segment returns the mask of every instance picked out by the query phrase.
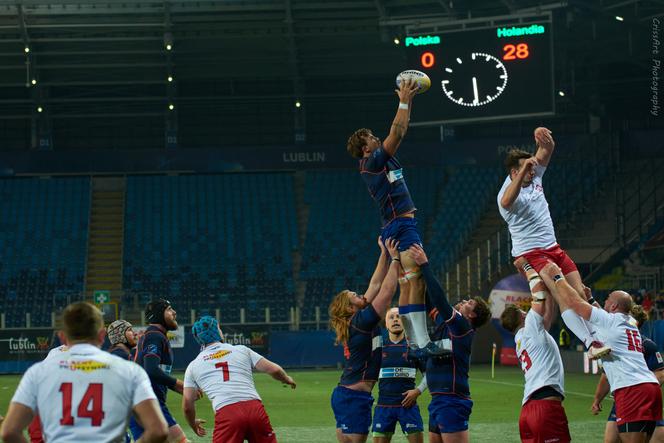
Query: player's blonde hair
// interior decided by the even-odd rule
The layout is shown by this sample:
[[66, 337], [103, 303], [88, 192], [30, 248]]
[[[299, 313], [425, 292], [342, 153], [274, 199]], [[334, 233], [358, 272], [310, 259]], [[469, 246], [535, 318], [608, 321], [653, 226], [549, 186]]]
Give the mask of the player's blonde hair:
[[63, 331], [68, 340], [73, 341], [87, 341], [97, 339], [98, 333], [103, 327], [103, 316], [100, 310], [95, 306], [87, 302], [79, 302], [68, 305], [63, 312]]
[[346, 343], [349, 337], [349, 327], [350, 319], [354, 313], [348, 294], [350, 290], [343, 290], [336, 295], [331, 302], [328, 309], [329, 315], [329, 321], [330, 327], [336, 334], [335, 344], [337, 345]]
[[649, 317], [642, 305], [634, 304], [630, 310], [630, 314], [637, 322], [637, 327], [639, 328], [647, 321]]

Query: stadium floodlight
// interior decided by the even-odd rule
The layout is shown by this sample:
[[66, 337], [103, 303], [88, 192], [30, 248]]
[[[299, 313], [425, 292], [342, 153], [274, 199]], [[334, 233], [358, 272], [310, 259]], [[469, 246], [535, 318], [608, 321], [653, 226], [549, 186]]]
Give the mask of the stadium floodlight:
[[615, 18], [618, 22], [619, 21], [623, 22], [624, 20], [625, 19], [621, 16], [615, 16]]
[[400, 43], [400, 39], [397, 37], [396, 36], [393, 40], [393, 41], [395, 45], [399, 45]]
[[173, 47], [173, 37], [172, 33], [168, 32], [167, 31], [164, 35], [164, 44], [167, 51], [171, 51]]
[[168, 109], [172, 111], [173, 109], [174, 111], [174, 106], [173, 104], [169, 104], [168, 107]]
[[566, 96], [565, 95], [564, 91], [560, 90], [559, 92], [558, 90], [558, 95], [562, 97]]
[[169, 82], [172, 82], [173, 81], [173, 77], [169, 75], [167, 78], [168, 83]]
[[42, 113], [43, 111], [43, 109], [40, 105], [38, 108], [37, 106], [37, 111], [38, 113]]
[[30, 48], [27, 46], [25, 46], [24, 51], [26, 54], [30, 52]]
[[298, 100], [296, 100], [295, 104], [296, 108], [300, 108], [302, 106], [300, 101]]
[[31, 82], [32, 85], [36, 85], [37, 84], [37, 80], [36, 79], [32, 79]]

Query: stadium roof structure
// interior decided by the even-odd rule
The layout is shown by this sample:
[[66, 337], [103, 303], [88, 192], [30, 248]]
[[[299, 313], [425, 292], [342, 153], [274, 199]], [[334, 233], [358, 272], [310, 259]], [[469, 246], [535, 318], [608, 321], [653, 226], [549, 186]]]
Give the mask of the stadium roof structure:
[[23, 149], [34, 145], [39, 133], [50, 133], [60, 147], [132, 147], [161, 146], [170, 132], [177, 133], [180, 146], [256, 143], [289, 143], [295, 140], [321, 142], [362, 122], [384, 125], [393, 112], [392, 82], [396, 73], [406, 67], [403, 46], [395, 44], [394, 38], [403, 38], [409, 26], [434, 22], [448, 23], [476, 18], [554, 11], [556, 27], [556, 83], [578, 94], [567, 99], [571, 113], [582, 113], [600, 106], [624, 110], [636, 87], [642, 88], [649, 76], [646, 38], [652, 19], [664, 15], [663, 0], [623, 0], [543, 2], [528, 0], [440, 0], [308, 0], [218, 1], [14, 0], [0, 2], [0, 136], [2, 149]]

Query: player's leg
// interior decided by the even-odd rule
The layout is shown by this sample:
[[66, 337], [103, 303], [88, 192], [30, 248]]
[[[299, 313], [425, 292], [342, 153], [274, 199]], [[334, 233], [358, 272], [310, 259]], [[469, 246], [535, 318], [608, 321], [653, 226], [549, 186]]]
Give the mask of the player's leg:
[[379, 405], [374, 408], [373, 418], [372, 433], [374, 443], [389, 443], [391, 440], [396, 428], [397, 416], [394, 412], [394, 408], [383, 407]]
[[183, 431], [181, 427], [177, 424], [169, 427], [169, 430], [167, 442], [170, 443], [190, 443]]
[[442, 436], [437, 432], [431, 432], [430, 430], [429, 435], [429, 443], [443, 443]]
[[658, 421], [654, 432], [649, 441], [651, 443], [664, 443], [664, 421]]
[[262, 403], [256, 399], [252, 401], [242, 402], [247, 419], [246, 434], [249, 443], [277, 443], [276, 437], [267, 414]]
[[604, 443], [620, 443], [620, 437], [619, 437], [617, 425], [615, 421], [607, 421], [605, 428], [604, 439]]
[[452, 395], [441, 395], [433, 398], [429, 408], [431, 413], [433, 407], [435, 421], [439, 426], [440, 435], [443, 443], [469, 443], [468, 423], [472, 408], [473, 403], [470, 399], [466, 399]]
[[420, 269], [407, 251], [403, 250], [400, 253], [400, 258], [404, 271], [405, 277], [408, 281], [409, 290], [408, 295], [408, 318], [412, 325], [412, 337], [409, 337], [409, 341], [420, 348], [425, 348], [430, 342], [426, 322], [427, 313], [424, 300], [425, 288], [424, 282], [421, 276]]
[[468, 429], [464, 431], [455, 432], [449, 433], [445, 433], [441, 434], [443, 443], [469, 443], [469, 434]]
[[397, 409], [398, 419], [401, 429], [405, 435], [409, 443], [423, 443], [423, 432], [424, 428], [419, 406], [416, 404], [411, 407], [407, 408], [402, 407]]
[[351, 390], [337, 385], [332, 394], [331, 403], [334, 412], [336, 423], [336, 434], [338, 442], [347, 443], [362, 443], [366, 442], [371, 425], [371, 415], [373, 402], [373, 398], [370, 393]]

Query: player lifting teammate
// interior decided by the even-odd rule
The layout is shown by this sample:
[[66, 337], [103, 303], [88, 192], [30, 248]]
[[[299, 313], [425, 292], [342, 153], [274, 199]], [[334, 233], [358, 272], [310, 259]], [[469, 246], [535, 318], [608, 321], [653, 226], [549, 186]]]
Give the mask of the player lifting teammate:
[[439, 348], [452, 350], [449, 355], [433, 356], [427, 359], [426, 370], [427, 382], [432, 398], [429, 408], [429, 435], [431, 443], [465, 443], [469, 441], [468, 422], [473, 404], [470, 395], [468, 379], [472, 341], [476, 330], [487, 322], [491, 314], [488, 304], [480, 296], [464, 300], [452, 307], [446, 297], [440, 284], [433, 274], [424, 250], [418, 245], [412, 245], [408, 251], [421, 270], [426, 285], [428, 310], [436, 328], [430, 338]]
[[192, 326], [192, 335], [203, 348], [197, 357], [189, 365], [185, 373], [183, 401], [183, 411], [188, 422], [199, 437], [207, 434], [202, 426], [203, 420], [196, 419], [195, 402], [198, 398], [198, 393], [201, 389], [211, 401], [215, 412], [215, 423], [212, 442], [217, 443], [241, 443], [246, 440], [250, 443], [272, 443], [277, 441], [269, 420], [255, 387], [252, 374], [253, 370], [269, 374], [275, 379], [294, 388], [296, 384], [281, 367], [258, 354], [245, 346], [234, 346], [223, 342], [223, 335], [216, 319], [210, 316], [203, 316]]
[[145, 371], [137, 365], [112, 355], [99, 349], [104, 340], [105, 331], [101, 312], [90, 303], [80, 302], [68, 306], [63, 313], [64, 333], [69, 350], [58, 358], [49, 358], [30, 367], [23, 377], [12, 400], [2, 431], [2, 440], [7, 443], [24, 442], [22, 431], [28, 426], [35, 412], [39, 411], [43, 426], [45, 440], [51, 442], [75, 443], [86, 442], [112, 442], [123, 441], [128, 417], [133, 412], [145, 428], [140, 442], [165, 442], [168, 434], [168, 429]]
[[336, 419], [336, 435], [339, 442], [346, 443], [362, 443], [366, 441], [371, 423], [371, 411], [373, 400], [371, 392], [378, 378], [381, 361], [381, 330], [379, 325], [387, 310], [396, 290], [399, 268], [398, 242], [387, 238], [386, 248], [379, 239], [381, 251], [372, 281], [382, 281], [381, 285], [368, 296], [359, 297], [355, 292], [343, 291], [336, 295], [329, 305], [330, 325], [336, 334], [336, 344], [343, 344], [345, 360], [343, 371], [339, 384], [332, 393], [331, 404]]
[[[564, 397], [564, 370], [561, 356], [555, 339], [547, 332], [557, 312], [555, 302], [552, 297], [534, 294], [530, 310], [527, 314], [515, 305], [507, 306], [501, 316], [501, 323], [504, 328], [515, 334], [516, 350], [525, 378], [524, 394], [519, 422], [521, 441], [525, 443], [554, 442], [566, 443], [571, 441], [566, 414], [562, 404]], [[523, 258], [520, 268], [528, 265]]]
[[654, 431], [657, 421], [662, 419], [662, 395], [658, 380], [648, 368], [642, 350], [642, 341], [638, 328], [632, 324], [630, 313], [633, 303], [630, 295], [622, 291], [615, 291], [609, 294], [603, 309], [591, 305], [568, 283], [561, 270], [555, 263], [549, 263], [541, 270], [540, 275], [560, 306], [561, 311], [571, 309], [597, 329], [597, 336], [612, 349], [611, 355], [602, 359], [603, 368], [615, 399], [616, 419], [621, 441], [625, 443], [641, 443], [647, 441], [648, 435]]
[[[538, 151], [535, 155], [519, 150], [513, 150], [508, 153], [505, 164], [509, 176], [505, 180], [497, 196], [497, 200], [500, 213], [508, 225], [512, 240], [512, 254], [515, 258], [524, 257], [538, 274], [549, 260], [556, 263], [561, 269], [567, 281], [578, 293], [580, 297], [585, 298], [584, 286], [575, 264], [562, 248], [558, 245], [542, 182], [542, 178], [547, 168], [555, 147], [555, 143], [549, 130], [540, 126], [533, 131]], [[588, 324], [571, 310], [562, 312], [562, 317], [569, 329], [573, 331], [589, 350], [589, 358], [598, 358], [610, 352], [610, 348], [604, 346], [594, 338]], [[531, 284], [537, 284], [535, 279]]]
[[412, 107], [412, 99], [418, 91], [418, 84], [410, 80], [403, 80], [396, 92], [400, 101], [397, 112], [387, 137], [383, 142], [373, 134], [371, 130], [365, 128], [359, 129], [350, 136], [347, 145], [347, 151], [354, 157], [359, 159], [359, 168], [361, 176], [365, 182], [372, 197], [379, 206], [382, 224], [381, 239], [392, 238], [398, 241], [401, 261], [401, 271], [403, 275], [400, 281], [399, 311], [407, 338], [411, 346], [424, 349], [431, 353], [441, 353], [438, 349], [431, 345], [426, 326], [426, 315], [424, 301], [424, 286], [417, 266], [408, 255], [403, 253], [413, 244], [422, 244], [416, 225], [415, 213], [416, 209], [405, 181], [401, 164], [395, 155], [407, 131]]

